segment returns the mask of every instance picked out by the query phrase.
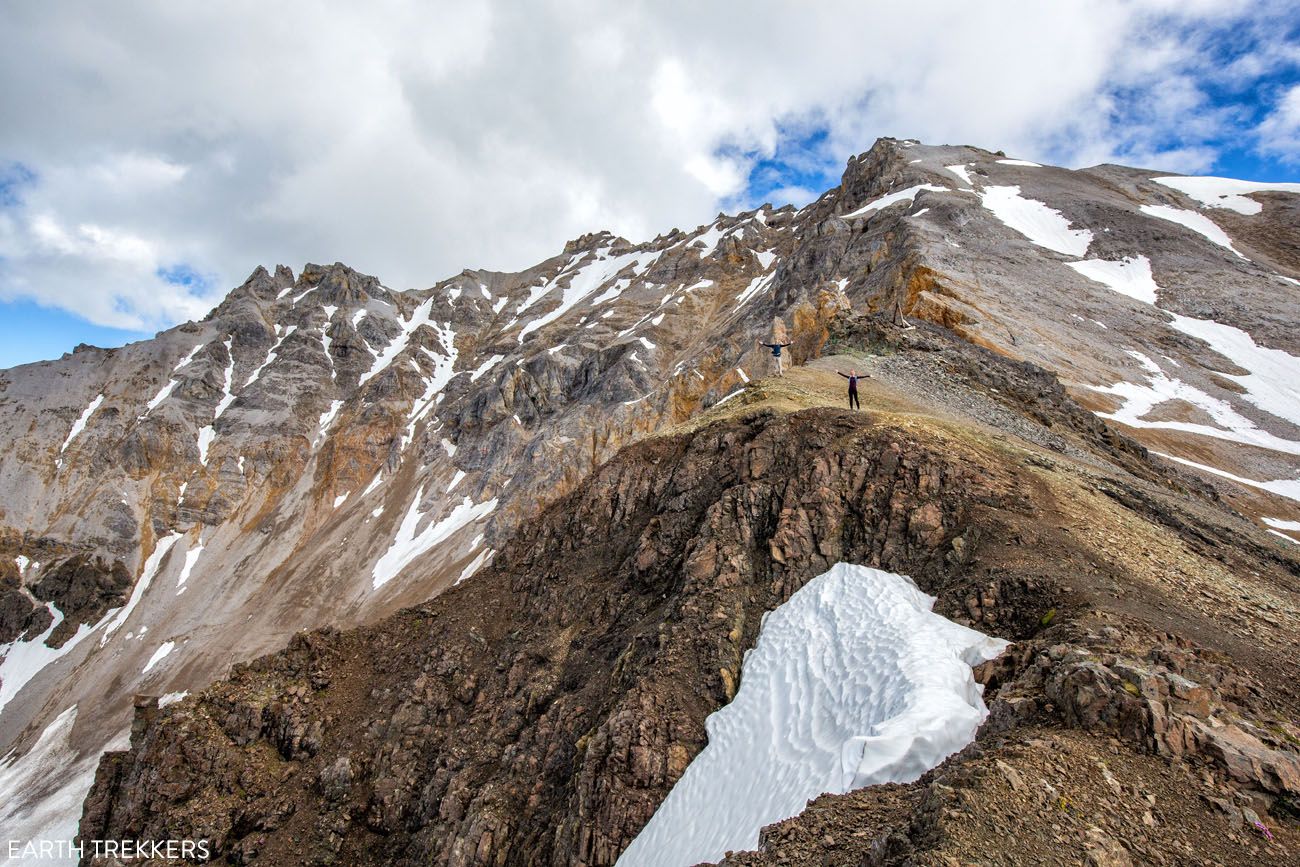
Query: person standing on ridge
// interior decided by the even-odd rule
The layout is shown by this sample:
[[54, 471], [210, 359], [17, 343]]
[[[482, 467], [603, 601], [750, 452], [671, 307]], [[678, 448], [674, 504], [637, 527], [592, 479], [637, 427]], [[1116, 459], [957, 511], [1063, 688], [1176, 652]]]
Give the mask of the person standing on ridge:
[[783, 375], [783, 366], [781, 350], [792, 345], [788, 342], [784, 343], [765, 343], [761, 341], [756, 341], [762, 346], [769, 348], [772, 352], [773, 357], [777, 368], [777, 376]]
[[[857, 386], [860, 377], [854, 368], [847, 374], [837, 371], [837, 373], [848, 380], [848, 400], [850, 409], [860, 409]], [[869, 376], [867, 373], [862, 376]]]

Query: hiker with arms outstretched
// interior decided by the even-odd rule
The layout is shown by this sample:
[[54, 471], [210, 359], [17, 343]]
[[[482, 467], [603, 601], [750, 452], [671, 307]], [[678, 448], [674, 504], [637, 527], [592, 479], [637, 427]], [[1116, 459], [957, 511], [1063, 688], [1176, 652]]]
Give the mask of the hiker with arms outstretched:
[[783, 375], [783, 366], [781, 350], [792, 345], [788, 342], [784, 343], [766, 343], [761, 341], [757, 341], [759, 345], [769, 348], [771, 350], [777, 369], [777, 376]]
[[[848, 380], [848, 397], [850, 409], [860, 409], [857, 385], [860, 378], [855, 369], [851, 369], [848, 374], [838, 371], [837, 373]], [[866, 374], [862, 376], [870, 376]]]

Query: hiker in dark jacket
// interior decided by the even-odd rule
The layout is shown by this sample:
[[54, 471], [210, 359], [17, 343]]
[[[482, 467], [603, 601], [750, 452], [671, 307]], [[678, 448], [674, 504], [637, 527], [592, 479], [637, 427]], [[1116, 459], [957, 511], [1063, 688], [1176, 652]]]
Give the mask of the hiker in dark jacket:
[[[838, 371], [837, 373], [848, 380], [848, 397], [850, 409], [860, 409], [857, 385], [860, 377], [854, 368], [848, 374]], [[865, 374], [862, 376], [870, 376]]]
[[785, 343], [766, 343], [758, 341], [759, 345], [769, 348], [772, 352], [773, 357], [776, 365], [778, 376], [783, 375], [783, 366], [781, 350], [791, 345], [789, 342]]

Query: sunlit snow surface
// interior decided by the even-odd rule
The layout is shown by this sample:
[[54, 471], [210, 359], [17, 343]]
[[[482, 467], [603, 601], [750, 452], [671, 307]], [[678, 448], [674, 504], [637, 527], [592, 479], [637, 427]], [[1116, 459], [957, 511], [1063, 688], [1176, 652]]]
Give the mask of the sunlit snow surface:
[[1260, 213], [1263, 207], [1260, 202], [1247, 198], [1246, 194], [1260, 192], [1283, 192], [1300, 193], [1300, 183], [1271, 183], [1206, 176], [1172, 176], [1153, 178], [1155, 182], [1179, 190], [1189, 197], [1207, 206], [1229, 209], [1248, 216]]
[[903, 576], [842, 562], [814, 579], [766, 617], [755, 648], [745, 657], [740, 688], [732, 702], [706, 720], [709, 745], [694, 759], [654, 816], [619, 859], [619, 866], [675, 867], [720, 859], [727, 850], [753, 849], [763, 826], [800, 813], [811, 798], [888, 781], [912, 781], [970, 742], [987, 712], [970, 666], [999, 655], [1007, 643], [954, 623], [930, 611], [934, 601]]
[[[49, 724], [29, 750], [21, 758], [11, 753], [0, 759], [0, 826], [6, 841], [0, 849], [0, 866], [15, 867], [19, 865], [39, 865], [43, 867], [69, 867], [79, 862], [69, 847], [77, 832], [83, 802], [92, 784], [99, 761], [99, 752], [78, 755], [68, 742], [77, 714], [75, 704], [61, 713]], [[61, 857], [23, 857], [25, 845], [30, 841], [61, 842]], [[127, 732], [123, 731], [106, 746], [109, 751], [127, 747]], [[15, 846], [11, 855], [10, 840]]]
[[104, 394], [100, 393], [85, 409], [74, 423], [60, 449], [61, 454], [66, 451], [68, 447], [72, 442], [85, 428], [89, 420], [102, 403], [104, 399]]
[[989, 186], [979, 193], [983, 206], [994, 214], [999, 220], [1037, 245], [1066, 255], [1077, 256], [1085, 255], [1093, 239], [1091, 231], [1084, 229], [1070, 229], [1070, 223], [1061, 213], [1039, 201], [1022, 197], [1019, 186]]
[[1086, 277], [1107, 286], [1112, 290], [1151, 305], [1156, 304], [1158, 287], [1153, 278], [1149, 259], [1143, 255], [1116, 261], [1110, 261], [1097, 259], [1066, 263], [1067, 265]]
[[388, 551], [375, 563], [373, 574], [373, 588], [377, 589], [392, 579], [411, 562], [469, 524], [482, 519], [494, 511], [498, 503], [497, 497], [476, 505], [468, 496], [442, 520], [429, 523], [424, 530], [417, 532], [416, 528], [423, 516], [419, 509], [424, 489], [421, 485], [397, 531]]
[[882, 209], [900, 201], [910, 201], [921, 191], [950, 191], [947, 187], [930, 184], [921, 184], [885, 195], [852, 212], [842, 215], [843, 220], [862, 216], [874, 210]]
[[1247, 258], [1235, 248], [1230, 237], [1219, 226], [1206, 216], [1197, 212], [1163, 205], [1143, 205], [1140, 209], [1144, 214], [1181, 225], [1199, 234], [1212, 242], [1229, 250], [1239, 257], [1244, 259]]

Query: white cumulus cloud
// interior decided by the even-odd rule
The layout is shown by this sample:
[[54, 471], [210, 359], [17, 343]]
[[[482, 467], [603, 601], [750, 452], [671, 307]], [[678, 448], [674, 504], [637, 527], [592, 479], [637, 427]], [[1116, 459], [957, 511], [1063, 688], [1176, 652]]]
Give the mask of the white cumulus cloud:
[[[197, 315], [258, 264], [344, 261], [398, 288], [428, 285], [465, 267], [520, 268], [555, 253], [566, 239], [604, 227], [635, 240], [708, 221], [720, 206], [746, 200], [755, 163], [772, 156], [824, 173], [884, 135], [978, 145], [1038, 160], [1082, 165], [1113, 159], [1175, 170], [1206, 169], [1214, 159], [1213, 137], [1239, 119], [1207, 102], [1198, 72], [1206, 34], [1287, 12], [1285, 3], [1250, 4], [1234, 0], [1017, 0], [980, 6], [951, 0], [898, 4], [839, 2], [598, 3], [593, 0], [344, 3], [289, 0], [279, 3], [163, 4], [134, 0], [100, 4], [49, 1], [0, 9], [0, 167], [18, 164], [34, 176], [23, 183], [0, 182], [0, 301], [29, 297], [116, 327], [154, 328]], [[1239, 56], [1229, 75], [1244, 81], [1293, 57], [1284, 49]], [[774, 178], [772, 195], [802, 202], [815, 193], [807, 177]], [[1283, 106], [1262, 132], [1279, 146], [1295, 138]], [[162, 276], [178, 267], [211, 280], [180, 286]], [[801, 153], [798, 140], [814, 131], [819, 137]]]

